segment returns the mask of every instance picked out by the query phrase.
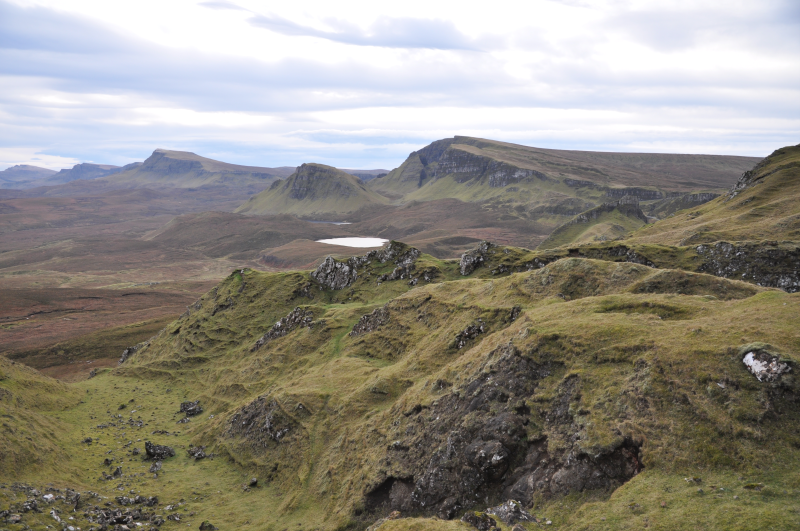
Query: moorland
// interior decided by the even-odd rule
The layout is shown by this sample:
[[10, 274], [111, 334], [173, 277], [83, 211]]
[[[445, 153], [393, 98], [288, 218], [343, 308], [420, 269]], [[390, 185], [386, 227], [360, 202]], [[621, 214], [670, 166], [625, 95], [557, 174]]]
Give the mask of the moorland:
[[[0, 191], [0, 296], [3, 300], [0, 363], [0, 514], [9, 529], [57, 527], [113, 529], [117, 526], [283, 529], [535, 529], [786, 529], [800, 527], [798, 351], [800, 347], [800, 146], [779, 149], [767, 158], [553, 151], [464, 136], [432, 142], [392, 170], [343, 170], [309, 162], [294, 168], [239, 167], [182, 152], [159, 150], [141, 164], [109, 168], [59, 184], [38, 186], [47, 174]], [[356, 236], [390, 239], [385, 246], [356, 251], [316, 240]]]

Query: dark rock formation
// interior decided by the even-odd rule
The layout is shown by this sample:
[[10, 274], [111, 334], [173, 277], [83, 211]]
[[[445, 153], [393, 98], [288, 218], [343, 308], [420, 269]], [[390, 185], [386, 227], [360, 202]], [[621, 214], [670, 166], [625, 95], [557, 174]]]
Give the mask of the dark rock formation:
[[461, 149], [451, 147], [444, 151], [432, 176], [437, 179], [452, 174], [456, 181], [460, 183], [475, 180], [488, 183], [490, 187], [502, 187], [535, 177], [541, 180], [548, 180], [547, 176], [540, 172], [529, 169], [525, 169], [482, 155], [477, 155]]
[[300, 436], [302, 429], [301, 425], [287, 413], [283, 409], [276, 400], [269, 400], [264, 395], [241, 408], [232, 416], [224, 433], [225, 437], [242, 437], [256, 447], [262, 448], [269, 442], [279, 443]]
[[135, 353], [140, 350], [149, 345], [149, 341], [145, 341], [134, 346], [126, 348], [123, 352], [118, 362], [119, 366], [123, 363], [128, 359]]
[[499, 506], [498, 506], [487, 509], [486, 513], [497, 517], [506, 524], [510, 525], [519, 522], [535, 522], [538, 520], [523, 508], [520, 502], [513, 500], [508, 500]]
[[480, 318], [476, 323], [468, 326], [463, 330], [457, 333], [455, 338], [454, 345], [457, 349], [462, 349], [471, 341], [475, 339], [479, 335], [485, 333], [485, 324]]
[[199, 400], [194, 401], [181, 402], [179, 413], [184, 413], [187, 417], [199, 415], [203, 412], [203, 408], [199, 405]]
[[494, 245], [487, 241], [482, 241], [476, 248], [465, 252], [460, 259], [460, 271], [462, 275], [469, 275], [477, 268], [484, 264]]
[[372, 251], [360, 257], [352, 257], [342, 263], [328, 256], [325, 260], [311, 275], [323, 288], [340, 290], [350, 286], [358, 279], [358, 269], [369, 265], [373, 260], [382, 264], [392, 260], [397, 266], [389, 278], [385, 276], [384, 280], [393, 280], [406, 277], [413, 270], [414, 264], [421, 252], [417, 249], [395, 241], [390, 241], [383, 249]]
[[206, 446], [198, 446], [196, 447], [190, 447], [187, 451], [190, 457], [196, 460], [204, 459], [207, 456], [204, 451]]
[[472, 511], [468, 511], [461, 519], [461, 521], [471, 525], [479, 531], [488, 531], [496, 529], [496, 521], [487, 514], [482, 512]]
[[490, 352], [491, 370], [478, 373], [466, 384], [437, 400], [422, 415], [423, 407], [413, 408], [407, 413], [408, 425], [393, 432], [388, 428], [387, 436], [398, 441], [396, 446], [387, 448], [380, 472], [365, 497], [365, 507], [372, 512], [404, 511], [438, 515], [442, 518], [452, 518], [461, 510], [473, 507], [490, 499], [518, 500], [525, 506], [530, 505], [536, 492], [546, 496], [590, 489], [614, 489], [642, 470], [638, 446], [629, 440], [621, 441], [596, 455], [585, 455], [575, 435], [582, 430], [570, 413], [570, 403], [579, 391], [579, 378], [571, 377], [564, 380], [550, 410], [543, 419], [549, 430], [569, 443], [550, 454], [545, 436], [530, 440], [526, 430], [531, 415], [523, 399], [533, 395], [540, 380], [552, 374], [559, 366], [547, 363], [539, 364], [523, 356], [510, 344]]
[[749, 281], [763, 287], [775, 287], [791, 293], [800, 291], [800, 245], [779, 245], [775, 242], [747, 243], [738, 243], [718, 242], [712, 245], [699, 245], [695, 249], [704, 260], [698, 271], [712, 274], [721, 277]]
[[313, 312], [297, 307], [294, 310], [274, 324], [270, 330], [259, 339], [255, 343], [251, 350], [256, 350], [271, 340], [282, 337], [299, 327], [305, 326], [310, 328], [313, 324]]
[[359, 321], [353, 328], [349, 334], [351, 336], [357, 336], [366, 333], [372, 332], [388, 322], [389, 318], [389, 312], [387, 307], [383, 306], [374, 310], [369, 314], [362, 316]]
[[216, 531], [218, 528], [212, 524], [208, 521], [204, 521], [200, 524], [199, 529], [201, 531]]
[[175, 455], [174, 449], [170, 447], [164, 445], [160, 445], [154, 444], [149, 441], [145, 441], [145, 445], [146, 459], [155, 459], [160, 461], [167, 458], [172, 457]]

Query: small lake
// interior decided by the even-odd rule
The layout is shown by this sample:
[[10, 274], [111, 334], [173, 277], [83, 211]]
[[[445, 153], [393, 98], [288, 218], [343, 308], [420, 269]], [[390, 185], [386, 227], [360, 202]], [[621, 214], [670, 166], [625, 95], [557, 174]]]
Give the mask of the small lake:
[[372, 237], [345, 237], [341, 238], [337, 238], [320, 240], [316, 242], [327, 244], [359, 248], [378, 247], [389, 241], [385, 239]]

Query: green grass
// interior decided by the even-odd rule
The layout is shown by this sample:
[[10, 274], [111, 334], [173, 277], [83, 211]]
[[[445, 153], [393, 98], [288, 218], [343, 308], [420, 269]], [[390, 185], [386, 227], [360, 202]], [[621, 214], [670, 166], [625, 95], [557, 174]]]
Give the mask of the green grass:
[[[241, 529], [339, 529], [369, 525], [357, 512], [365, 492], [378, 481], [387, 443], [402, 438], [406, 421], [402, 413], [417, 404], [431, 405], [445, 393], [455, 392], [491, 366], [491, 352], [510, 343], [535, 362], [560, 366], [524, 402], [531, 412], [531, 436], [546, 435], [552, 450], [567, 444], [562, 434], [539, 420], [551, 407], [565, 378], [579, 378], [580, 392], [569, 406], [581, 427], [580, 448], [592, 455], [626, 437], [641, 443], [646, 471], [613, 492], [589, 492], [536, 499], [532, 512], [552, 520], [555, 528], [586, 529], [796, 528], [800, 509], [797, 478], [800, 419], [794, 400], [800, 390], [791, 380], [780, 389], [755, 381], [737, 357], [740, 345], [761, 341], [798, 366], [800, 296], [700, 274], [653, 269], [638, 264], [567, 257], [531, 271], [491, 274], [500, 263], [519, 264], [542, 253], [496, 247], [488, 265], [464, 280], [455, 263], [422, 256], [416, 268], [437, 268], [438, 281], [410, 286], [404, 281], [375, 281], [394, 264], [372, 264], [352, 287], [338, 292], [318, 290], [306, 272], [270, 273], [235, 271], [119, 369], [105, 371], [91, 380], [68, 386], [6, 364], [0, 387], [20, 397], [3, 421], [21, 431], [34, 419], [52, 433], [47, 444], [54, 463], [41, 463], [21, 451], [23, 439], [11, 432], [4, 443], [15, 448], [16, 469], [3, 467], [0, 480], [68, 486], [111, 496], [129, 492], [160, 496], [161, 506], [184, 499], [186, 520], [163, 529], [198, 525], [201, 520]], [[292, 429], [282, 443], [232, 433], [231, 416], [261, 396]], [[315, 326], [297, 329], [253, 352], [254, 342], [297, 305], [313, 311]], [[146, 472], [146, 464], [126, 452], [146, 439], [176, 447], [177, 456], [166, 461], [158, 480]], [[352, 338], [348, 333], [361, 316], [386, 303], [391, 320], [378, 330]], [[385, 523], [386, 530], [464, 529], [463, 524], [427, 518], [406, 518]], [[480, 317], [488, 330], [461, 350], [454, 347], [454, 336]], [[206, 411], [186, 424], [175, 424], [180, 401], [199, 398]], [[119, 459], [126, 476], [120, 481], [99, 481], [106, 455]], [[184, 449], [192, 444], [204, 444], [215, 459], [191, 462]], [[244, 493], [242, 483], [255, 475], [263, 486]], [[513, 324], [506, 319], [512, 306], [523, 308]], [[99, 429], [120, 414], [125, 425]], [[128, 417], [147, 423], [138, 430], [127, 425]], [[699, 487], [682, 481], [690, 475], [703, 478]], [[767, 486], [758, 492], [742, 488], [750, 482]], [[453, 383], [444, 391], [431, 384], [439, 380]], [[89, 446], [79, 442], [88, 435], [101, 439]], [[50, 402], [35, 402], [43, 389]], [[44, 524], [48, 514], [29, 516]], [[151, 435], [157, 429], [179, 435]]]

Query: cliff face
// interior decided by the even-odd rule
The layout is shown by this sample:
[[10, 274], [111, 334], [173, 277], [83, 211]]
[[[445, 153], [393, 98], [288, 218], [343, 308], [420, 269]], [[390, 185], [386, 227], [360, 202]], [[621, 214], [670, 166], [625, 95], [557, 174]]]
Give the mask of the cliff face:
[[350, 213], [368, 205], [384, 203], [385, 199], [368, 189], [360, 179], [352, 175], [332, 167], [320, 164], [309, 163], [299, 166], [293, 174], [285, 180], [277, 180], [269, 188], [254, 196], [236, 210], [240, 213], [259, 214], [270, 214], [287, 213], [314, 216]]
[[283, 188], [288, 190], [289, 197], [296, 200], [315, 199], [323, 192], [329, 196], [350, 197], [356, 195], [358, 186], [352, 182], [342, 179], [340, 171], [330, 167], [316, 164], [304, 164], [298, 167], [293, 177], [287, 180]]
[[458, 183], [463, 183], [474, 180], [481, 182], [487, 182], [490, 187], [497, 188], [504, 187], [534, 177], [543, 180], [548, 180], [546, 175], [538, 171], [520, 168], [504, 162], [451, 147], [443, 152], [434, 173], [434, 178], [440, 178], [452, 174]]

